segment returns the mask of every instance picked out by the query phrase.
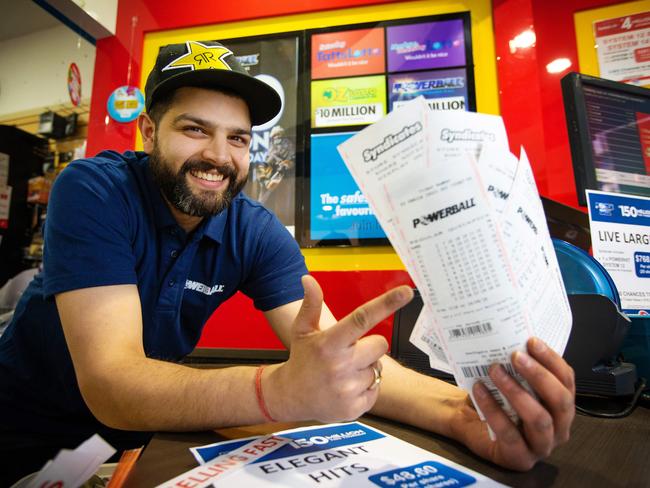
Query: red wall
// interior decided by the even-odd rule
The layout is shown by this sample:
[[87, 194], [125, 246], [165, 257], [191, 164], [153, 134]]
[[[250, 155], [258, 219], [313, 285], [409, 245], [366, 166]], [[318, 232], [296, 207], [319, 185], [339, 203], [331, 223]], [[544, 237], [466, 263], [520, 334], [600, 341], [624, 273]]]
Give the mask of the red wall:
[[[577, 205], [559, 80], [563, 74], [551, 75], [546, 72], [545, 65], [559, 57], [568, 57], [572, 62], [572, 70], [579, 70], [573, 19], [573, 12], [622, 2], [606, 0], [493, 0], [493, 6], [501, 111], [506, 123], [513, 151], [517, 153], [521, 144], [526, 147], [542, 194], [568, 204]], [[88, 154], [92, 155], [103, 149], [127, 150], [134, 147], [136, 124], [117, 124], [106, 116], [106, 101], [113, 89], [126, 83], [130, 62], [131, 84], [138, 84], [144, 32], [220, 23], [249, 19], [386, 3], [391, 0], [314, 0], [297, 2], [288, 0], [241, 0], [237, 2], [223, 2], [200, 0], [182, 3], [170, 0], [119, 0], [116, 36], [98, 41], [88, 136]], [[200, 342], [201, 346], [228, 347], [281, 347], [259, 313], [254, 312], [247, 298], [237, 296], [213, 315]], [[326, 300], [335, 315], [340, 317], [348, 313], [356, 306], [394, 285], [411, 282], [404, 271], [390, 271], [319, 272], [313, 273], [323, 288]], [[538, 36], [536, 46], [523, 52], [510, 54], [508, 41], [522, 31], [532, 27]], [[390, 319], [378, 325], [377, 332], [390, 336]]]
[[[241, 347], [282, 349], [283, 345], [268, 326], [261, 312], [254, 309], [250, 300], [239, 292], [215, 312], [204, 330], [199, 346], [206, 347]], [[323, 272], [312, 272], [312, 274], [323, 289], [325, 302], [337, 318], [341, 318], [353, 311], [355, 307], [393, 287], [405, 284], [414, 285], [405, 271], [339, 271]], [[378, 323], [373, 332], [384, 335], [390, 342], [392, 330], [392, 317]]]
[[[570, 71], [579, 71], [573, 14], [580, 11], [624, 2], [611, 0], [493, 0], [493, 14], [500, 94], [501, 112], [507, 127], [512, 149], [518, 154], [519, 146], [524, 145], [531, 161], [540, 191], [543, 195], [573, 206], [578, 207], [559, 79]], [[532, 27], [536, 34], [537, 42], [534, 48], [511, 54], [508, 41], [521, 32]], [[569, 58], [572, 63], [571, 69], [559, 74], [549, 74], [545, 68], [548, 63], [560, 57]]]

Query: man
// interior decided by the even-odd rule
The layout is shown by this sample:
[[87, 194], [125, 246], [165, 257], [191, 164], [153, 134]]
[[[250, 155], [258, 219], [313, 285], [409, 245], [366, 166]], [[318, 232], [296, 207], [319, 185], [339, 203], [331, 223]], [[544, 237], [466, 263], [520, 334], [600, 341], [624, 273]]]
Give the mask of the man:
[[[473, 392], [497, 438], [493, 443], [464, 392], [453, 386], [409, 371], [385, 356], [387, 344], [382, 336], [363, 334], [410, 300], [413, 292], [403, 285], [365, 304], [338, 322], [325, 305], [317, 282], [307, 274], [299, 248], [273, 215], [239, 192], [247, 178], [251, 126], [270, 120], [280, 109], [280, 99], [271, 88], [246, 74], [229, 50], [215, 42], [190, 42], [162, 47], [146, 85], [146, 113], [139, 118], [145, 152], [107, 153], [73, 163], [59, 176], [52, 191], [46, 223], [43, 272], [35, 278], [17, 306], [15, 318], [0, 341], [0, 457], [9, 469], [5, 482], [37, 469], [61, 447], [74, 447], [97, 431], [119, 450], [145, 444], [154, 430], [185, 431], [272, 421], [318, 420], [327, 422], [353, 419], [369, 411], [458, 439], [480, 455], [512, 469], [528, 469], [567, 439], [574, 414], [573, 372], [565, 362], [539, 340], [529, 342], [529, 354], [517, 354], [514, 366], [538, 393], [539, 401], [528, 394], [500, 367], [492, 367], [491, 377], [521, 416], [521, 426], [515, 426], [481, 384]], [[239, 289], [251, 297], [290, 352], [289, 361], [264, 368], [193, 369], [174, 363], [192, 350], [211, 311]]]

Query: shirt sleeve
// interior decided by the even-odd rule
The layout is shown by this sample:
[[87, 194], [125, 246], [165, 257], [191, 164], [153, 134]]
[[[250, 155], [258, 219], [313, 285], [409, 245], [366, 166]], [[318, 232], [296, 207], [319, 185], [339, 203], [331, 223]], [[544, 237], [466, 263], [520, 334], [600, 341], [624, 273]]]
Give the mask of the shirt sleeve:
[[61, 292], [89, 287], [120, 284], [135, 284], [137, 280], [131, 234], [133, 225], [129, 225], [129, 208], [123, 194], [125, 188], [121, 186], [118, 177], [103, 168], [101, 164], [86, 160], [82, 162], [74, 163], [65, 168], [57, 178], [51, 192], [46, 219], [44, 235], [44, 296], [49, 297]]
[[267, 222], [257, 227], [257, 236], [254, 257], [249, 268], [249, 276], [241, 287], [241, 291], [252, 299], [256, 308], [263, 311], [267, 311], [277, 307], [304, 298], [304, 292], [301, 282], [301, 277], [308, 273], [303, 256], [296, 241], [286, 229], [273, 214], [267, 213]]

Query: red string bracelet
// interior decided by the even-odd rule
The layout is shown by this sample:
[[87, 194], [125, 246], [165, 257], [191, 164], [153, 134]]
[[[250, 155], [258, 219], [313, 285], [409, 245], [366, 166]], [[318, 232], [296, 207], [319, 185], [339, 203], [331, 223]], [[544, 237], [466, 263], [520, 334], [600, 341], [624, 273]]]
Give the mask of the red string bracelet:
[[267, 365], [260, 365], [257, 369], [255, 377], [255, 388], [258, 405], [265, 419], [269, 422], [276, 422], [276, 420], [271, 417], [265, 402], [262, 389], [262, 374]]

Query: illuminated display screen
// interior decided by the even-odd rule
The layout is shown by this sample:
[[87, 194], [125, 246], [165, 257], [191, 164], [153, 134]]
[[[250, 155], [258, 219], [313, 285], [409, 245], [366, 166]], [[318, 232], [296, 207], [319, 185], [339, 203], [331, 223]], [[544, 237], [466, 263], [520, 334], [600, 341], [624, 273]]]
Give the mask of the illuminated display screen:
[[387, 27], [388, 71], [410, 71], [418, 69], [424, 69], [452, 67], [465, 65], [465, 41], [463, 21], [459, 19], [446, 21], [422, 23], [391, 27]]
[[309, 51], [306, 57], [309, 63], [303, 71], [309, 75], [306, 90], [309, 94], [308, 119], [304, 125], [306, 143], [304, 176], [301, 193], [303, 205], [297, 237], [302, 246], [387, 244], [386, 236], [335, 148], [356, 132], [379, 120], [392, 109], [422, 95], [432, 110], [441, 111], [475, 110], [475, 98], [469, 14], [459, 13], [440, 16], [380, 22], [370, 25], [344, 26], [308, 31], [306, 41]]
[[468, 102], [468, 83], [465, 69], [428, 71], [390, 75], [388, 79], [389, 111], [419, 96], [423, 96], [432, 110], [447, 111], [467, 110]]
[[386, 83], [384, 75], [379, 76], [333, 79], [316, 81], [312, 82], [311, 87], [312, 128], [333, 127], [361, 125], [368, 125], [381, 119], [386, 113]]
[[311, 78], [315, 79], [384, 73], [385, 69], [384, 28], [374, 28], [372, 29], [361, 29], [331, 33], [317, 34], [312, 36], [311, 49]]
[[310, 217], [310, 237], [312, 241], [330, 240], [347, 241], [351, 242], [356, 239], [383, 238], [385, 235], [378, 222], [337, 151], [337, 146], [349, 138], [354, 133], [333, 133], [329, 134], [312, 135], [311, 140]]
[[295, 225], [296, 177], [296, 148], [299, 137], [297, 126], [298, 100], [296, 96], [300, 81], [298, 73], [299, 69], [298, 62], [300, 50], [300, 37], [292, 34], [271, 39], [223, 41], [225, 46], [232, 50], [241, 65], [251, 74], [275, 88], [281, 96], [282, 106], [280, 113], [273, 119], [261, 126], [253, 127], [250, 149], [250, 161], [249, 176], [244, 191], [247, 195], [261, 202], [267, 208], [276, 214], [282, 223], [292, 230]]

